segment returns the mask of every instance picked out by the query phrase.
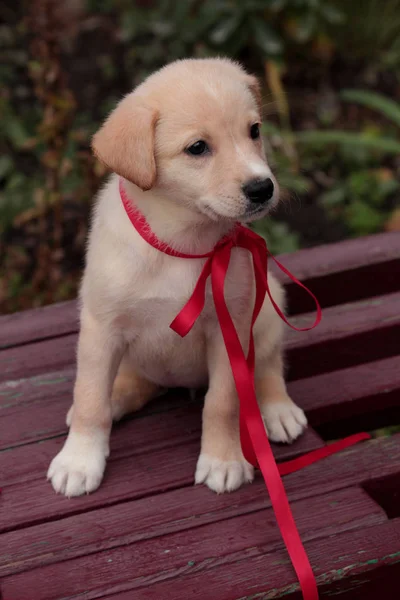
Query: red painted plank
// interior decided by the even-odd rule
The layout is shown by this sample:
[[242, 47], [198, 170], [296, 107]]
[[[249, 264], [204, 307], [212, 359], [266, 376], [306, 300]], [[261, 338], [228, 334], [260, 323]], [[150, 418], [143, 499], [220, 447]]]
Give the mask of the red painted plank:
[[[311, 423], [315, 425], [338, 422], [351, 417], [363, 417], [364, 423], [363, 427], [376, 428], [376, 413], [384, 413], [383, 418], [389, 419], [388, 408], [399, 408], [400, 381], [399, 356], [289, 383], [289, 393], [306, 410]], [[15, 382], [0, 384], [0, 407], [2, 411], [2, 431], [0, 449], [44, 439], [65, 433], [65, 415], [71, 401], [74, 373], [73, 369]], [[173, 446], [179, 436], [179, 430], [184, 433], [188, 428], [196, 435], [200, 425], [200, 407], [188, 409], [189, 397], [184, 390], [173, 390], [167, 396], [152, 403], [144, 411], [140, 411], [134, 418], [140, 418], [154, 412], [169, 410], [181, 405], [182, 410], [163, 421], [150, 421], [148, 417], [141, 426], [134, 426], [124, 436], [125, 424], [118, 429], [119, 448], [133, 446], [147, 449], [160, 447], [170, 439]], [[7, 481], [18, 473], [15, 464], [25, 464], [22, 451], [21, 458], [5, 464], [0, 453], [0, 472]], [[158, 433], [160, 426], [166, 433], [161, 440]], [[147, 434], [148, 429], [156, 429], [150, 440]], [[50, 448], [58, 448], [60, 441], [54, 441]], [[30, 468], [26, 473], [33, 475]], [[32, 453], [28, 449], [27, 457]]]
[[[75, 373], [71, 368], [60, 372], [52, 373], [24, 380], [8, 382], [0, 384], [0, 405], [3, 431], [0, 443], [0, 449], [5, 449], [58, 435], [66, 432], [65, 418], [72, 401], [72, 391]], [[181, 405], [187, 406], [190, 402], [189, 393], [184, 390], [171, 390], [168, 395], [158, 399], [136, 414], [134, 418], [139, 418], [146, 415], [170, 410]]]
[[[396, 277], [400, 264], [400, 233], [387, 233], [298, 251], [294, 253], [278, 256], [279, 260], [301, 280], [308, 284], [318, 296], [324, 307], [357, 300], [368, 295], [375, 295], [378, 288], [383, 295], [399, 289], [398, 277]], [[77, 304], [75, 300], [8, 315], [0, 316], [0, 348], [18, 345], [78, 331], [78, 315]], [[308, 310], [311, 305], [305, 303], [305, 297], [301, 291], [289, 284], [289, 294], [292, 300], [291, 304], [296, 313]]]
[[[201, 416], [201, 403], [187, 403], [183, 407], [166, 411], [160, 414], [138, 416], [115, 425], [111, 437], [111, 454], [109, 462], [126, 457], [133, 457], [139, 454], [163, 450], [179, 445], [200, 440]], [[25, 482], [36, 479], [42, 479], [51, 460], [64, 444], [65, 436], [59, 436], [56, 438], [0, 452], [0, 486], [13, 485], [20, 482]], [[324, 444], [321, 439], [310, 427], [305, 434], [292, 445], [274, 445], [274, 453], [277, 459], [282, 461], [320, 447]]]
[[[400, 233], [395, 233], [370, 236], [354, 240], [347, 240], [339, 243], [320, 246], [314, 248], [301, 250], [294, 253], [280, 256], [279, 259], [293, 274], [310, 288], [318, 298], [322, 306], [326, 307], [355, 301], [379, 294], [388, 294], [400, 289], [400, 283], [398, 275], [400, 268]], [[290, 312], [296, 314], [313, 310], [313, 303], [305, 293], [297, 286], [289, 282], [287, 288]], [[278, 272], [278, 278], [285, 283], [289, 280]]]
[[312, 377], [292, 382], [288, 386], [291, 395], [307, 413], [309, 420], [314, 426], [350, 417], [373, 414], [378, 411], [384, 411], [395, 406], [400, 407], [400, 356], [391, 358]]
[[26, 411], [31, 406], [37, 407], [43, 399], [48, 400], [53, 400], [60, 396], [71, 395], [72, 393], [75, 375], [75, 367], [71, 367], [60, 371], [52, 372], [48, 372], [44, 374], [32, 377], [6, 381], [0, 383], [0, 408], [2, 411], [2, 416], [7, 411], [14, 411], [14, 414], [20, 410]]
[[69, 369], [62, 372], [54, 373], [23, 380], [8, 382], [0, 384], [0, 405], [2, 421], [2, 431], [0, 443], [0, 450], [61, 434], [66, 431], [65, 419], [67, 411], [71, 404], [72, 398], [72, 391], [75, 375], [75, 369]]
[[[145, 578], [157, 579], [170, 572], [186, 569], [189, 561], [197, 565], [206, 565], [209, 561], [218, 558], [218, 562], [236, 561], [243, 553], [248, 558], [257, 556], [268, 548], [268, 553], [283, 546], [272, 510], [260, 507], [257, 511], [206, 524], [201, 519], [195, 520], [189, 517], [193, 526], [189, 529], [135, 543], [123, 543], [122, 547], [113, 548], [90, 555], [71, 558], [71, 543], [79, 553], [82, 547], [76, 543], [80, 532], [65, 523], [64, 536], [65, 541], [70, 540], [60, 558], [69, 560], [46, 566], [25, 573], [3, 577], [5, 594], [28, 600], [28, 594], [34, 590], [36, 596], [42, 600], [56, 600], [61, 597], [73, 597], [82, 593], [96, 595], [115, 586], [128, 585], [132, 590]], [[359, 528], [386, 522], [385, 514], [360, 490], [355, 489], [335, 494], [321, 496], [293, 503], [293, 511], [301, 534], [306, 541]], [[115, 539], [124, 532], [124, 524], [120, 520], [107, 529], [107, 515], [103, 515], [102, 528], [96, 527], [97, 537], [107, 541], [107, 534]], [[49, 553], [53, 554], [51, 536], [47, 538], [38, 531], [28, 531], [30, 544], [35, 543], [36, 549], [45, 547], [44, 562]], [[11, 570], [14, 562], [25, 561], [17, 547], [5, 536], [5, 542], [11, 557]], [[136, 524], [141, 515], [123, 505], [121, 509], [126, 521], [134, 515]], [[94, 551], [103, 549], [101, 543], [92, 546]], [[154, 510], [154, 506], [146, 510], [147, 519]], [[175, 517], [180, 516], [181, 507], [176, 507]], [[126, 567], [134, 564], [134, 573]], [[81, 573], [87, 574], [82, 579]]]
[[[7, 533], [2, 535], [2, 545], [6, 554], [0, 554], [0, 577], [41, 566], [82, 556], [167, 535], [167, 544], [173, 544], [170, 534], [219, 522], [239, 516], [252, 514], [263, 536], [263, 543], [281, 542], [271, 510], [266, 508], [266, 495], [255, 494], [252, 486], [247, 486], [235, 497], [229, 494], [212, 495], [202, 485], [177, 490], [145, 499], [124, 503], [28, 528]], [[360, 488], [349, 488], [293, 503], [294, 514], [304, 532], [324, 531], [325, 536], [338, 530], [342, 531], [386, 521], [387, 517], [382, 509]], [[182, 545], [187, 545], [187, 536], [181, 533]], [[249, 537], [250, 546], [255, 544], [256, 538]], [[140, 567], [135, 560], [137, 572]]]
[[294, 272], [299, 279], [304, 280], [357, 269], [365, 265], [380, 264], [400, 259], [400, 232], [378, 234], [356, 239], [345, 240], [338, 243], [321, 245], [316, 247], [298, 250], [292, 253], [279, 255], [279, 260], [289, 269]]
[[[140, 412], [134, 417], [114, 426], [111, 438], [111, 460], [115, 460], [125, 456], [133, 456], [137, 454], [145, 454], [150, 451], [159, 450], [178, 444], [198, 440], [201, 422], [201, 405], [189, 402], [180, 408], [172, 409], [166, 413], [142, 416]], [[0, 481], [2, 486], [42, 477], [51, 459], [61, 448], [65, 441], [65, 435], [37, 444], [32, 444], [0, 453]], [[65, 425], [62, 432], [66, 431]], [[314, 433], [314, 442], [316, 437]]]
[[[94, 494], [70, 500], [55, 494], [50, 485], [43, 479], [30, 481], [4, 487], [1, 498], [2, 508], [0, 515], [0, 530], [7, 531], [12, 529], [82, 512], [128, 500], [141, 498], [192, 484], [199, 447], [198, 442], [171, 447], [167, 453], [163, 450], [114, 461], [109, 464], [103, 484]], [[304, 498], [357, 484], [364, 481], [397, 473], [400, 469], [400, 434], [388, 439], [381, 439], [363, 443], [338, 455], [333, 456], [285, 478], [285, 486], [291, 499]], [[261, 480], [257, 493], [266, 494]]]
[[[322, 321], [317, 328], [306, 333], [301, 333], [290, 330], [287, 334], [287, 345], [290, 369], [289, 374], [289, 379], [299, 379], [397, 355], [399, 351], [400, 327], [400, 292], [359, 302], [325, 309]], [[312, 322], [312, 316], [307, 315], [292, 318], [295, 325], [304, 327]]]
[[73, 300], [42, 307], [2, 316], [0, 316], [0, 349], [7, 348], [26, 343], [67, 334], [78, 331], [79, 324], [78, 319], [77, 301]]
[[[373, 298], [366, 301], [325, 309], [322, 322], [315, 330], [305, 333], [286, 331], [289, 362], [292, 366], [290, 372], [292, 379], [305, 377], [369, 361], [382, 359], [397, 353], [400, 328], [400, 292], [377, 298]], [[43, 373], [60, 370], [75, 365], [76, 333], [65, 336], [25, 345], [0, 352], [0, 382], [14, 379], [31, 377]], [[312, 318], [309, 314], [293, 318], [293, 322], [298, 326], [309, 325]]]
[[23, 378], [27, 378], [41, 374], [62, 370], [67, 367], [71, 368], [75, 364], [76, 358], [76, 354], [77, 334], [71, 334], [59, 337], [31, 343], [1, 351], [0, 354], [0, 382], [8, 381]]
[[[283, 597], [288, 600], [301, 600], [295, 575], [284, 551], [269, 552], [268, 547], [259, 549], [258, 555], [250, 558], [243, 552], [236, 557], [236, 562], [226, 563], [213, 554], [203, 565], [190, 564], [190, 557], [186, 567], [165, 573], [162, 580], [144, 578], [136, 584], [144, 586], [132, 592], [132, 584], [110, 586], [99, 594], [87, 594], [87, 600], [100, 597], [105, 600], [154, 600], [172, 598], [176, 600], [202, 600], [206, 598], [222, 600], [269, 599]], [[369, 594], [376, 571], [384, 584], [380, 594], [386, 600], [397, 600], [400, 577], [400, 520], [398, 519], [361, 530], [351, 531], [342, 534], [309, 541], [306, 548], [318, 582], [321, 600], [338, 596], [347, 600], [376, 600], [379, 596]], [[126, 569], [130, 568], [129, 563], [122, 566]]]

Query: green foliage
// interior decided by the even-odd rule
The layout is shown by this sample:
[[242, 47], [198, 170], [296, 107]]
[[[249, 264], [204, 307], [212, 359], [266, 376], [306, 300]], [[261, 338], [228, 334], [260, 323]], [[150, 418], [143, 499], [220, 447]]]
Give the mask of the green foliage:
[[291, 132], [288, 133], [272, 123], [267, 121], [263, 124], [262, 129], [264, 137], [264, 142], [267, 150], [268, 160], [276, 175], [280, 185], [283, 189], [293, 194], [304, 194], [309, 190], [310, 184], [309, 179], [297, 171], [293, 165], [293, 161], [290, 154], [292, 138]]
[[[400, 156], [399, 129], [396, 138], [381, 133], [378, 128], [357, 133], [337, 130], [311, 131], [300, 132], [295, 137], [300, 144], [323, 149], [327, 145], [335, 144], [339, 146], [339, 152], [346, 157], [347, 165], [356, 165], [350, 173], [333, 184], [330, 189], [320, 196], [320, 201], [332, 217], [345, 221], [351, 233], [355, 235], [366, 235], [380, 230], [390, 215], [391, 199], [399, 194], [400, 184], [391, 171], [386, 169], [365, 168], [371, 158], [368, 154], [374, 155], [379, 165], [381, 154]], [[380, 94], [364, 90], [344, 90], [341, 95], [343, 100], [355, 103], [377, 111], [396, 125], [400, 126], [400, 110], [398, 104]]]
[[370, 72], [386, 69], [400, 70], [400, 0], [335, 0], [335, 6], [345, 17], [342, 22], [328, 27], [329, 34], [335, 42], [340, 52], [345, 59], [362, 60], [367, 64]]
[[341, 98], [346, 101], [359, 104], [371, 109], [375, 110], [398, 126], [400, 127], [400, 107], [398, 103], [378, 93], [367, 90], [353, 90], [349, 89], [347, 90], [343, 90], [341, 94]]
[[353, 172], [345, 178], [337, 182], [327, 191], [320, 196], [320, 200], [332, 217], [344, 220], [353, 235], [367, 235], [381, 230], [390, 213], [387, 202], [400, 188], [400, 183], [390, 175], [390, 171], [382, 170], [376, 170], [360, 169]]
[[[337, 144], [353, 150], [363, 149], [387, 154], [400, 155], [400, 150], [399, 131], [396, 137], [386, 135], [382, 135], [379, 129], [367, 129], [357, 133], [345, 131], [335, 130], [305, 131], [297, 133], [296, 138], [298, 142], [319, 147], [329, 144]], [[344, 90], [341, 94], [343, 100], [359, 104], [378, 111], [381, 115], [400, 127], [400, 109], [399, 104], [380, 94], [365, 90]]]
[[274, 254], [278, 254], [296, 251], [300, 246], [300, 240], [299, 235], [292, 231], [286, 223], [275, 220], [274, 218], [269, 217], [253, 223], [252, 228], [259, 234], [264, 237], [268, 245], [269, 250]]
[[313, 145], [317, 149], [329, 144], [336, 144], [346, 146], [351, 149], [363, 149], [396, 155], [400, 154], [400, 142], [389, 137], [385, 137], [373, 132], [367, 132], [357, 133], [335, 130], [322, 130], [318, 131], [303, 131], [296, 134], [296, 140], [301, 144]]
[[[221, 54], [241, 59], [245, 54], [258, 70], [263, 69], [264, 60], [284, 60], [288, 45], [301, 46], [314, 39], [329, 26], [340, 23], [344, 17], [332, 2], [325, 0], [212, 0], [177, 2], [173, 0], [162, 0], [147, 8], [135, 6], [130, 0], [120, 0], [118, 4], [118, 16], [123, 42], [130, 47], [126, 55], [126, 69], [137, 71], [134, 79], [136, 83], [151, 71], [163, 65], [167, 61], [189, 56], [199, 57]], [[92, 0], [90, 9], [113, 13], [116, 4], [110, 0]]]

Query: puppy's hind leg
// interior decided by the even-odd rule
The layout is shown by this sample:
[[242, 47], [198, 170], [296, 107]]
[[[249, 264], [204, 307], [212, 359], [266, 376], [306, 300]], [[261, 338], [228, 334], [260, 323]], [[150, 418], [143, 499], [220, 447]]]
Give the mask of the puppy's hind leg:
[[[145, 406], [149, 401], [165, 392], [164, 388], [160, 387], [145, 379], [135, 372], [134, 367], [129, 358], [129, 353], [127, 349], [122, 359], [113, 385], [111, 397], [111, 402], [112, 420], [118, 421], [128, 414], [139, 410]], [[74, 408], [73, 404], [68, 411], [66, 421], [68, 426], [71, 425]]]
[[138, 411], [142, 408], [152, 399], [164, 393], [164, 389], [149, 381], [141, 376], [134, 370], [134, 366], [130, 360], [128, 352], [126, 352], [122, 360], [114, 383], [111, 400], [113, 421], [117, 421], [127, 414]]

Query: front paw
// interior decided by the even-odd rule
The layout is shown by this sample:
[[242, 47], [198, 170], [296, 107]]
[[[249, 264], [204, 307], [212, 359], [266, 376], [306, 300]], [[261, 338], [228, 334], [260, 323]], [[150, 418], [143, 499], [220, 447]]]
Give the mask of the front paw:
[[279, 442], [290, 443], [300, 436], [307, 426], [307, 419], [303, 411], [288, 397], [274, 401], [273, 399], [266, 402], [262, 408], [262, 412], [269, 439], [274, 442]]
[[71, 431], [63, 448], [55, 457], [52, 461], [48, 470], [47, 477], [51, 482], [55, 492], [64, 494], [68, 497], [77, 496], [92, 492], [98, 488], [101, 482], [105, 468], [108, 451], [107, 445], [99, 437], [83, 435]]
[[252, 482], [254, 477], [254, 469], [245, 459], [225, 461], [202, 453], [198, 459], [195, 476], [195, 484], [205, 483], [212, 491], [219, 493], [235, 491], [244, 483]]

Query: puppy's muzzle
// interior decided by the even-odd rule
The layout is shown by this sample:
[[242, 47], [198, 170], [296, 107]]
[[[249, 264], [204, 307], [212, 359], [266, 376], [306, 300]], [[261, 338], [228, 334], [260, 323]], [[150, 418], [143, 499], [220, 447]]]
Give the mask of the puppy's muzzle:
[[273, 196], [274, 190], [274, 186], [273, 181], [269, 178], [259, 180], [261, 179], [254, 179], [249, 181], [242, 186], [242, 190], [248, 200], [251, 204], [251, 208], [260, 208], [266, 204]]

